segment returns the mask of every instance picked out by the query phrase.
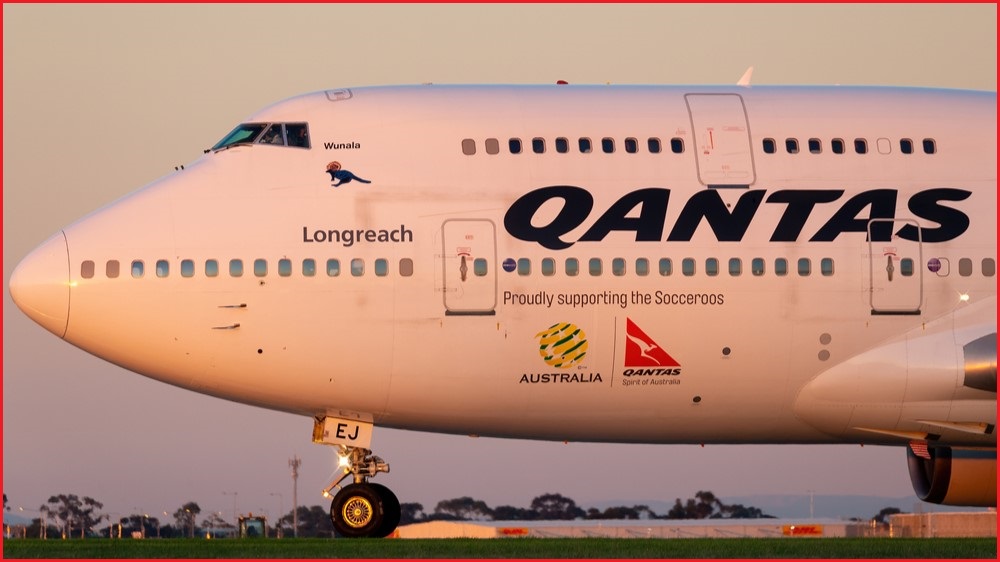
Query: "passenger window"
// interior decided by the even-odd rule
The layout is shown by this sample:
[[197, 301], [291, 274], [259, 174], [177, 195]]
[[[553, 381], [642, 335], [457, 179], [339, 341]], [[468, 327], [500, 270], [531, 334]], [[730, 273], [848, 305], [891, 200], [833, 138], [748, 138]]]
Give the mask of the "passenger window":
[[913, 144], [911, 139], [900, 139], [900, 151], [904, 154], [913, 154]]
[[615, 149], [614, 142], [612, 138], [608, 137], [604, 137], [601, 142], [602, 146], [602, 151], [605, 153], [613, 153]]
[[308, 130], [308, 125], [305, 123], [289, 123], [285, 125], [287, 142], [288, 146], [302, 148], [310, 148], [310, 140]]
[[648, 149], [650, 153], [660, 153], [662, 149], [660, 139], [654, 137], [648, 139], [647, 144]]
[[793, 138], [787, 138], [785, 142], [786, 152], [790, 154], [795, 154], [799, 152], [798, 140]]
[[900, 260], [900, 270], [901, 274], [905, 277], [911, 277], [914, 273], [914, 261], [910, 258], [904, 258]]
[[809, 152], [813, 154], [819, 154], [822, 152], [822, 148], [821, 141], [816, 138], [812, 138], [808, 140], [808, 144]]
[[982, 267], [983, 275], [986, 277], [991, 277], [995, 276], [996, 272], [996, 264], [994, 259], [990, 258], [984, 258], [981, 263]]
[[866, 154], [868, 151], [868, 145], [865, 139], [858, 138], [854, 140], [854, 146], [856, 154]]
[[169, 262], [166, 260], [158, 260], [156, 263], [156, 276], [160, 278], [166, 278], [169, 274]]
[[284, 259], [279, 259], [278, 266], [279, 267], [278, 272], [279, 276], [284, 277], [289, 277], [292, 272], [292, 267], [291, 260], [282, 258]]
[[144, 277], [144, 262], [140, 260], [134, 260], [131, 264], [131, 273], [132, 277], [137, 279]]
[[626, 272], [626, 267], [624, 258], [614, 258], [612, 261], [612, 272], [614, 276], [624, 276]]
[[731, 258], [729, 261], [729, 274], [732, 276], [740, 276], [742, 273], [742, 262], [740, 258]]
[[555, 263], [554, 259], [550, 258], [543, 258], [541, 262], [541, 269], [543, 276], [553, 276], [555, 272]]
[[672, 273], [672, 260], [669, 258], [661, 258], [658, 265], [659, 271], [660, 276], [670, 276]]
[[774, 154], [776, 151], [776, 145], [774, 139], [770, 138], [765, 138], [762, 142], [762, 146], [764, 153], [769, 154]]
[[695, 260], [691, 258], [684, 258], [682, 261], [682, 274], [685, 276], [691, 276], [695, 275], [696, 271]]
[[532, 148], [533, 152], [537, 154], [541, 154], [545, 152], [545, 142], [543, 138], [536, 137], [532, 139]]
[[218, 261], [214, 259], [209, 259], [205, 261], [205, 273], [206, 277], [217, 277], [219, 273]]
[[257, 277], [264, 277], [267, 275], [268, 269], [267, 261], [263, 259], [255, 259], [253, 268], [254, 270], [254, 275]]
[[488, 138], [485, 142], [485, 149], [487, 154], [494, 155], [499, 153], [499, 143], [497, 139], [493, 138]]
[[776, 258], [775, 261], [775, 275], [779, 276], [783, 276], [787, 275], [788, 270], [788, 266], [786, 258]]
[[603, 271], [603, 266], [601, 258], [591, 258], [589, 261], [589, 274], [592, 276], [598, 276], [602, 275]]
[[376, 276], [381, 277], [387, 276], [388, 270], [388, 261], [383, 258], [377, 258], [374, 263], [374, 272]]
[[821, 261], [821, 276], [832, 276], [834, 273], [834, 264], [833, 259], [829, 258], [823, 258]]
[[302, 260], [302, 272], [303, 276], [308, 277], [312, 277], [316, 275], [316, 263], [314, 259], [308, 258]]
[[968, 258], [963, 258], [959, 260], [959, 264], [958, 268], [960, 276], [966, 277], [971, 276], [973, 272], [972, 260]]
[[119, 261], [115, 260], [109, 260], [106, 264], [106, 276], [109, 278], [118, 278], [120, 271], [120, 265]]
[[587, 138], [579, 138], [579, 149], [581, 153], [592, 153], [592, 144], [591, 139]]
[[241, 277], [243, 274], [243, 265], [242, 260], [234, 259], [229, 261], [229, 273], [231, 277]]
[[328, 277], [336, 277], [340, 275], [340, 264], [338, 259], [328, 259], [326, 263], [326, 271]]
[[765, 260], [762, 258], [754, 258], [751, 263], [752, 275], [757, 276], [763, 276], [765, 272]]
[[707, 258], [706, 261], [706, 274], [710, 276], [717, 276], [719, 272], [719, 262], [717, 258]]
[[468, 155], [474, 155], [476, 152], [476, 147], [474, 139], [463, 139], [461, 145], [462, 143], [462, 148], [463, 154]]
[[360, 258], [353, 258], [350, 263], [350, 267], [351, 275], [355, 277], [360, 277], [364, 275], [365, 266], [364, 264], [364, 260]]
[[399, 272], [400, 276], [404, 277], [408, 277], [413, 275], [414, 270], [413, 265], [413, 260], [409, 258], [402, 258], [399, 263]]
[[923, 150], [925, 154], [936, 154], [936, 142], [932, 139], [923, 139]]
[[642, 276], [647, 276], [650, 270], [649, 261], [647, 258], [637, 258], [635, 264], [635, 271], [637, 275]]
[[625, 149], [627, 153], [636, 153], [638, 145], [636, 138], [626, 138], [624, 142], [625, 142]]
[[509, 149], [510, 153], [515, 154], [520, 154], [522, 150], [521, 140], [517, 138], [510, 138], [508, 144]]
[[94, 277], [95, 273], [95, 262], [91, 260], [86, 260], [81, 263], [81, 277], [85, 279], [90, 279]]
[[530, 275], [531, 267], [531, 263], [529, 258], [519, 258], [517, 262], [517, 271], [520, 276], [526, 276]]
[[555, 145], [557, 153], [568, 153], [568, 139], [560, 137], [555, 139]]
[[683, 139], [679, 138], [671, 138], [671, 149], [674, 154], [679, 154], [684, 152], [684, 146]]
[[833, 153], [838, 154], [845, 154], [845, 144], [843, 139], [836, 138], [831, 140], [831, 149]]
[[476, 258], [473, 262], [473, 269], [476, 276], [482, 277], [487, 275], [488, 271], [488, 261], [484, 258]]
[[181, 261], [181, 273], [182, 277], [189, 278], [194, 276], [194, 264], [193, 260], [186, 259]]
[[579, 273], [579, 263], [578, 259], [574, 258], [567, 258], [565, 261], [565, 271], [567, 276], [577, 276]]
[[797, 264], [797, 271], [800, 276], [807, 276], [811, 275], [811, 260], [808, 258], [799, 258]]

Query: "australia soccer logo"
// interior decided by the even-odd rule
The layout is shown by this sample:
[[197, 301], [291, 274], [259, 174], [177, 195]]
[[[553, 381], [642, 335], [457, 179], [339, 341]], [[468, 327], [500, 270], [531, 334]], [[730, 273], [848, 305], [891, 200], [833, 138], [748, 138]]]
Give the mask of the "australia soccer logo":
[[370, 181], [359, 177], [347, 170], [343, 169], [340, 163], [336, 161], [328, 163], [326, 170], [330, 175], [332, 183], [331, 187], [338, 187], [352, 181], [357, 181], [366, 184], [372, 183]]
[[549, 366], [566, 369], [581, 362], [587, 353], [589, 345], [583, 330], [573, 324], [567, 323], [557, 323], [536, 335], [539, 340], [539, 352], [542, 358]]

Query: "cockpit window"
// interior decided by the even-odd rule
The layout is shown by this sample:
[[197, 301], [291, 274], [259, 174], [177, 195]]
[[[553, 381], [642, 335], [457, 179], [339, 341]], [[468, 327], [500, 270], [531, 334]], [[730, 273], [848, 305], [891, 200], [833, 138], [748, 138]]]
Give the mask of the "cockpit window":
[[252, 144], [269, 124], [263, 123], [246, 123], [239, 125], [231, 132], [215, 145], [211, 149], [215, 151], [241, 144]]
[[238, 126], [210, 150], [217, 151], [237, 145], [258, 144], [265, 144], [275, 146], [286, 146], [302, 148], [310, 148], [310, 142], [307, 123], [245, 123]]

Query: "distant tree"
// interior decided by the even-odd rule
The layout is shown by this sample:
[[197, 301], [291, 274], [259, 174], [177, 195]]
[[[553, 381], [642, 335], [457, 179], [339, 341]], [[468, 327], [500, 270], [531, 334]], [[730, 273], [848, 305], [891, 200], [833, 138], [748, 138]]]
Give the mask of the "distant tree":
[[544, 520], [573, 520], [579, 518], [583, 518], [586, 514], [583, 510], [576, 505], [575, 501], [560, 494], [553, 494], [544, 494], [533, 499], [530, 508], [538, 514], [539, 519]]
[[201, 512], [200, 506], [195, 502], [187, 502], [174, 512], [173, 516], [178, 530], [186, 530], [188, 538], [193, 538], [195, 534], [195, 526], [196, 518]]
[[727, 505], [723, 504], [718, 513], [712, 515], [711, 518], [724, 518], [745, 519], [768, 518], [775, 518], [773, 516], [766, 514], [760, 509], [755, 507], [749, 507], [739, 504]]
[[456, 520], [488, 520], [493, 518], [493, 512], [485, 502], [467, 496], [463, 497], [440, 501], [434, 509], [434, 513], [453, 516]]
[[902, 512], [899, 508], [895, 507], [885, 507], [878, 512], [872, 519], [878, 524], [888, 524], [890, 515], [897, 514], [902, 513]]
[[499, 506], [493, 509], [493, 519], [497, 521], [538, 520], [538, 515], [534, 510], [505, 505]]
[[651, 511], [648, 506], [642, 505], [631, 506], [633, 507], [619, 506], [607, 507], [603, 512], [595, 508], [588, 509], [586, 519], [602, 519], [606, 520], [619, 519], [627, 519], [631, 520], [655, 518], [656, 514]]
[[235, 528], [233, 524], [228, 522], [218, 513], [213, 512], [207, 517], [202, 520], [201, 527], [209, 536], [215, 537], [221, 534], [229, 534]]
[[425, 515], [423, 512], [423, 505], [419, 503], [401, 503], [400, 506], [401, 513], [400, 522], [401, 525], [416, 523], [424, 519]]
[[81, 538], [85, 537], [88, 530], [95, 526], [105, 517], [97, 512], [103, 508], [103, 504], [89, 497], [80, 498], [74, 494], [59, 494], [48, 498], [47, 512], [59, 520], [63, 529], [63, 536], [71, 539], [74, 529], [79, 529]]
[[11, 509], [8, 505], [8, 499], [5, 492], [4, 494], [3, 492], [3, 507], [4, 511], [10, 511]]
[[[299, 528], [297, 536], [305, 538], [328, 538], [333, 536], [333, 527], [329, 511], [319, 505], [310, 507], [298, 506], [297, 511]], [[276, 524], [281, 526], [284, 536], [293, 536], [293, 512], [289, 510], [289, 513], [281, 517]]]

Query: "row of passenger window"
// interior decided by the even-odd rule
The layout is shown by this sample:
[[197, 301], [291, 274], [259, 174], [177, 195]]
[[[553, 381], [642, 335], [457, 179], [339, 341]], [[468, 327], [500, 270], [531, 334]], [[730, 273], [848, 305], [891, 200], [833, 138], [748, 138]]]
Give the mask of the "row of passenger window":
[[[231, 259], [225, 266], [229, 277], [244, 277], [246, 267], [242, 259]], [[153, 273], [156, 277], [163, 278], [169, 277], [171, 273], [171, 264], [168, 259], [155, 260]], [[250, 270], [255, 277], [267, 277], [269, 273], [269, 262], [264, 259], [257, 259], [252, 262]], [[180, 261], [179, 270], [181, 277], [189, 278], [196, 276], [196, 264], [194, 260], [185, 259]], [[221, 271], [220, 262], [214, 259], [209, 259], [204, 261], [203, 272], [205, 277], [218, 277]], [[315, 259], [308, 258], [301, 261], [301, 276], [312, 277], [317, 275], [318, 265]], [[355, 258], [349, 261], [350, 275], [357, 277], [365, 275], [366, 261], [360, 258]], [[373, 271], [376, 276], [383, 277], [389, 275], [389, 260], [382, 258], [373, 260]], [[329, 277], [341, 276], [341, 263], [339, 259], [327, 259], [325, 265], [325, 274]], [[290, 277], [293, 273], [293, 265], [291, 259], [279, 259], [277, 265], [277, 274], [281, 277]], [[399, 276], [408, 277], [413, 275], [413, 259], [403, 257], [398, 264]], [[146, 276], [146, 263], [142, 260], [133, 260], [131, 264], [131, 276], [138, 279]], [[105, 275], [109, 278], [119, 278], [121, 266], [117, 260], [111, 260], [105, 263]], [[95, 277], [96, 263], [90, 260], [81, 263], [81, 278], [88, 279]]]
[[[518, 275], [527, 276], [532, 274], [532, 261], [528, 258], [521, 258], [517, 260], [508, 260], [503, 264], [506, 271], [517, 271]], [[683, 258], [680, 262], [680, 273], [685, 276], [693, 276], [698, 274], [698, 261], [693, 258]], [[628, 272], [628, 261], [623, 258], [612, 258], [609, 271], [615, 276], [625, 276]], [[592, 276], [600, 276], [604, 274], [605, 268], [604, 260], [600, 258], [592, 258], [587, 261], [587, 272]], [[660, 276], [669, 276], [674, 274], [674, 260], [670, 258], [660, 258], [657, 263], [657, 271]], [[568, 276], [578, 276], [581, 270], [580, 260], [576, 258], [565, 258], [563, 273]], [[634, 262], [634, 273], [639, 276], [648, 276], [651, 272], [651, 261], [646, 258], [637, 258]], [[704, 273], [709, 276], [718, 276], [721, 271], [721, 261], [716, 258], [707, 258], [704, 262]], [[750, 261], [749, 271], [755, 276], [763, 276], [767, 271], [767, 261], [762, 258], [755, 258]], [[730, 258], [727, 265], [728, 275], [739, 276], [744, 274], [744, 261], [739, 258]], [[813, 263], [809, 258], [797, 259], [796, 270], [799, 276], [808, 276], [813, 274]], [[556, 260], [552, 258], [543, 258], [540, 263], [540, 271], [543, 276], [552, 276], [556, 274]], [[777, 276], [784, 276], [789, 274], [789, 261], [784, 258], [776, 258], [773, 262], [773, 273]], [[834, 261], [830, 258], [822, 258], [820, 262], [819, 273], [824, 276], [832, 276], [834, 272]], [[477, 275], [485, 275], [485, 260], [475, 260], [473, 269]], [[909, 262], [900, 266], [904, 275], [913, 275], [913, 260], [903, 260]]]
[[[581, 137], [576, 140], [575, 146], [579, 153], [587, 154], [593, 152], [595, 143], [590, 137]], [[664, 143], [659, 137], [648, 137], [645, 142], [645, 149], [650, 153], [661, 153], [664, 149]], [[547, 153], [547, 142], [545, 138], [535, 137], [529, 140], [531, 152], [538, 154]], [[617, 144], [615, 139], [611, 137], [603, 137], [598, 141], [601, 151], [608, 154], [616, 152]], [[570, 152], [571, 139], [563, 137], [557, 137], [553, 143], [554, 148], [557, 153], [564, 154]], [[510, 154], [521, 154], [525, 149], [524, 144], [520, 138], [509, 138], [507, 142], [507, 149]], [[632, 154], [639, 152], [641, 144], [638, 138], [628, 137], [622, 141], [625, 152]], [[485, 153], [493, 155], [500, 153], [500, 141], [495, 138], [487, 138], [484, 143]], [[477, 151], [477, 142], [473, 139], [468, 138], [462, 140], [462, 150], [464, 155], [474, 155]], [[677, 154], [683, 153], [685, 148], [683, 139], [674, 137], [668, 141], [670, 152]]]
[[[530, 258], [509, 258], [501, 265], [504, 271], [515, 272], [522, 277], [532, 275], [533, 263]], [[243, 259], [231, 259], [225, 266], [229, 277], [242, 277], [246, 273]], [[680, 262], [680, 273], [685, 276], [697, 276], [699, 262], [693, 258], [683, 258]], [[566, 258], [563, 263], [563, 273], [567, 276], [578, 276], [582, 270], [579, 258]], [[262, 278], [269, 276], [269, 262], [263, 258], [252, 261], [251, 271], [253, 276]], [[752, 276], [764, 276], [767, 272], [768, 261], [763, 258], [753, 258], [748, 265]], [[610, 268], [611, 275], [624, 277], [628, 272], [628, 261], [623, 258], [612, 258]], [[812, 259], [800, 257], [795, 264], [795, 271], [800, 277], [814, 274]], [[602, 276], [606, 268], [603, 258], [590, 258], [587, 262], [587, 272], [592, 276]], [[312, 277], [317, 275], [319, 265], [315, 259], [309, 258], [301, 260], [301, 276]], [[636, 258], [632, 269], [637, 276], [648, 276], [651, 272], [651, 261], [646, 258]], [[367, 262], [359, 257], [349, 261], [350, 276], [355, 277], [365, 276]], [[721, 272], [721, 261], [717, 258], [708, 258], [704, 260], [703, 272], [709, 276], [718, 276]], [[787, 258], [774, 258], [771, 271], [777, 276], [786, 276], [791, 272]], [[674, 275], [674, 259], [661, 257], [656, 263], [659, 276]], [[742, 258], [729, 258], [726, 268], [730, 276], [741, 276], [745, 272]], [[171, 262], [163, 259], [154, 262], [153, 273], [158, 278], [170, 277]], [[180, 277], [190, 278], [196, 275], [195, 260], [186, 259], [179, 262]], [[554, 276], [557, 272], [555, 258], [543, 258], [539, 263], [542, 276]], [[218, 277], [221, 272], [219, 260], [209, 259], [204, 262], [203, 272], [206, 277]], [[328, 259], [325, 263], [325, 276], [338, 277], [342, 272], [340, 259]], [[915, 274], [915, 262], [908, 257], [899, 260], [899, 273], [906, 278]], [[398, 261], [398, 274], [403, 277], [413, 276], [414, 268], [413, 259], [403, 258]], [[382, 258], [373, 260], [373, 271], [376, 276], [383, 277], [389, 275], [389, 260]], [[286, 258], [277, 261], [277, 274], [281, 277], [290, 277], [293, 273], [293, 262]], [[832, 277], [835, 272], [834, 259], [822, 258], [819, 262], [819, 275]], [[489, 262], [483, 258], [473, 259], [473, 274], [481, 277], [489, 274]], [[958, 260], [958, 274], [967, 277], [973, 275], [973, 261], [967, 257]], [[134, 259], [131, 263], [131, 276], [138, 279], [146, 276], [146, 262]], [[110, 260], [105, 263], [105, 277], [119, 278], [121, 266], [118, 260]], [[984, 258], [981, 263], [982, 275], [992, 278], [996, 273], [996, 264], [993, 258]], [[81, 278], [92, 279], [96, 272], [96, 262], [88, 260], [81, 263]], [[941, 260], [936, 260], [939, 276]]]
[[[804, 145], [810, 154], [820, 154], [824, 152], [823, 141], [817, 138], [809, 138]], [[867, 154], [870, 150], [869, 140], [862, 138], [854, 138], [853, 143], [854, 152], [858, 154]], [[892, 142], [885, 138], [878, 138], [875, 143], [875, 148], [879, 154], [889, 154], [892, 150]], [[790, 154], [796, 154], [801, 152], [800, 141], [796, 138], [786, 138], [784, 142], [786, 152]], [[903, 154], [913, 154], [915, 144], [913, 140], [908, 138], [903, 138], [898, 141], [899, 151]], [[831, 152], [835, 154], [844, 154], [846, 150], [846, 142], [839, 138], [834, 138], [829, 143]], [[922, 149], [925, 154], [937, 154], [936, 140], [929, 138], [924, 138], [921, 143]], [[772, 138], [763, 138], [762, 147], [765, 154], [773, 154], [777, 152], [777, 142]]]

